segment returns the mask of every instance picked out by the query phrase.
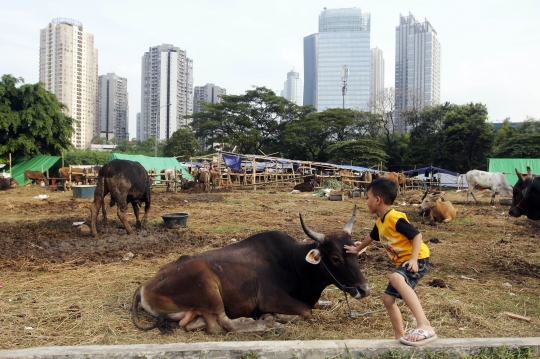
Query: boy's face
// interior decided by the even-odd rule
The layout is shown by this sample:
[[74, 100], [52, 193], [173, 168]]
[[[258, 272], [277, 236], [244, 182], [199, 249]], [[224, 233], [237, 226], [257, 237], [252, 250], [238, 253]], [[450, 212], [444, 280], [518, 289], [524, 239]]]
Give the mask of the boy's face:
[[367, 205], [369, 210], [371, 214], [377, 213], [377, 209], [378, 207], [382, 202], [382, 198], [378, 197], [380, 196], [375, 196], [370, 189], [367, 193]]

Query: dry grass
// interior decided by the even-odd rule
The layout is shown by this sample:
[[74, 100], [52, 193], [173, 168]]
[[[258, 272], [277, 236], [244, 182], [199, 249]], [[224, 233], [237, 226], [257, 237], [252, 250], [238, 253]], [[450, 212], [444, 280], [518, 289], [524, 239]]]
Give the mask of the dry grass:
[[[370, 231], [375, 218], [367, 212], [364, 198], [337, 202], [304, 194], [290, 195], [290, 189], [247, 190], [227, 191], [208, 194], [158, 193], [154, 195], [148, 229], [131, 236], [125, 235], [113, 211], [109, 211], [110, 224], [98, 240], [76, 230], [71, 223], [88, 218], [91, 199], [72, 199], [70, 193], [50, 192], [47, 200], [33, 199], [37, 194], [44, 193], [42, 189], [26, 187], [0, 193], [3, 210], [0, 226], [0, 282], [5, 284], [0, 290], [0, 349], [9, 349], [61, 345], [120, 344], [252, 340], [375, 339], [392, 338], [393, 333], [385, 311], [347, 319], [348, 307], [342, 292], [331, 286], [324, 291], [321, 299], [333, 301], [331, 309], [315, 310], [313, 320], [287, 324], [288, 333], [240, 334], [234, 333], [211, 335], [201, 332], [187, 333], [178, 328], [172, 335], [162, 335], [156, 330], [142, 333], [132, 325], [129, 311], [132, 295], [139, 283], [152, 276], [160, 266], [184, 254], [191, 254], [223, 246], [235, 239], [240, 240], [261, 230], [280, 229], [301, 240], [306, 238], [299, 225], [298, 212], [302, 212], [308, 225], [320, 232], [342, 228], [348, 220], [354, 203], [359, 206], [353, 239], [358, 240]], [[540, 225], [524, 218], [508, 218], [508, 207], [490, 206], [488, 194], [481, 198], [482, 204], [465, 205], [465, 193], [449, 193], [445, 197], [454, 202], [458, 212], [456, 222], [434, 226], [423, 224], [412, 203], [418, 203], [421, 193], [411, 191], [404, 197], [398, 197], [396, 204], [421, 231], [431, 250], [432, 269], [416, 290], [430, 320], [442, 337], [537, 337], [540, 330], [540, 256], [538, 236]], [[372, 296], [360, 301], [348, 298], [352, 311], [361, 314], [383, 308], [380, 298], [393, 267], [382, 248], [371, 246], [359, 264], [372, 285]], [[188, 228], [165, 230], [159, 214], [172, 211], [189, 212]], [[510, 312], [532, 318], [532, 323], [509, 318], [502, 312]], [[402, 305], [406, 326], [414, 327], [414, 319], [408, 309]], [[121, 258], [128, 252], [134, 253], [133, 259], [125, 261]], [[439, 243], [428, 242], [430, 238], [439, 238]], [[141, 312], [142, 319], [151, 320], [147, 315]]]

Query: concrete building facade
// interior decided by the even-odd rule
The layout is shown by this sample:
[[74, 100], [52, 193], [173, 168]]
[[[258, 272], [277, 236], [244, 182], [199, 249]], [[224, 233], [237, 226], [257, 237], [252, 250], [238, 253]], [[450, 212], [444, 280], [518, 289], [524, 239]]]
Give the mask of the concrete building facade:
[[141, 130], [142, 140], [157, 136], [158, 141], [169, 139], [177, 129], [185, 127], [189, 124], [185, 116], [193, 113], [193, 60], [187, 57], [187, 52], [170, 44], [165, 44], [153, 47], [142, 56], [141, 93]]
[[108, 140], [115, 138], [120, 140], [125, 139], [129, 140], [129, 125], [127, 79], [123, 77], [118, 76], [113, 73], [109, 73], [106, 75], [99, 76], [98, 85], [98, 135]]
[[72, 19], [58, 18], [53, 20], [46, 28], [40, 30], [40, 59], [39, 78], [45, 89], [55, 94], [60, 102], [67, 106], [67, 115], [78, 121], [74, 126], [75, 130], [71, 138], [71, 143], [78, 149], [89, 148], [92, 137], [97, 136], [97, 104], [98, 82], [98, 50], [94, 48], [94, 36], [86, 31], [81, 23]]
[[371, 49], [371, 70], [370, 93], [371, 93], [370, 108], [371, 112], [376, 113], [376, 108], [375, 104], [381, 101], [384, 89], [384, 79], [385, 73], [384, 71], [385, 63], [382, 50], [377, 47]]
[[294, 71], [294, 69], [287, 73], [287, 79], [284, 83], [284, 88], [281, 92], [281, 96], [298, 105], [301, 106], [303, 105], [303, 83], [298, 72]]
[[[319, 112], [329, 108], [339, 108], [343, 107], [358, 110], [369, 110], [371, 69], [370, 32], [370, 14], [362, 12], [360, 8], [325, 9], [319, 15], [319, 32], [317, 36], [311, 35], [304, 39], [304, 60], [305, 68], [304, 76], [306, 87], [304, 94], [307, 103], [315, 101], [315, 106]], [[344, 80], [342, 75], [343, 69], [347, 69], [346, 86], [346, 93], [343, 97]]]
[[[213, 103], [211, 104], [220, 103], [222, 95], [226, 95], [226, 89], [215, 85], [216, 84], [208, 83], [203, 86], [196, 86], [194, 90], [194, 103], [193, 107], [194, 113], [202, 112], [204, 110], [203, 103]], [[208, 150], [211, 146], [207, 138], [199, 138], [200, 146], [200, 150], [204, 151]]]
[[400, 24], [396, 28], [396, 55], [395, 68], [396, 116], [400, 129], [407, 130], [399, 117], [400, 111], [411, 108], [422, 109], [426, 106], [433, 106], [440, 103], [441, 89], [440, 73], [441, 69], [441, 46], [436, 32], [432, 26], [427, 20], [422, 23], [418, 22], [410, 12], [408, 17], [400, 15]]
[[136, 116], [136, 140], [138, 141], [142, 141], [142, 130], [141, 119], [141, 115], [139, 111]]

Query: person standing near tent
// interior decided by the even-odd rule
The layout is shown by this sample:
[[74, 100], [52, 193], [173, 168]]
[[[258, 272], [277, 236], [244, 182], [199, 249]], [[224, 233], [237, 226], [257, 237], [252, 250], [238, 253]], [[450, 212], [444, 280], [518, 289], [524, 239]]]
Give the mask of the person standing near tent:
[[[420, 346], [438, 339], [435, 331], [426, 316], [419, 300], [414, 290], [419, 281], [429, 270], [429, 250], [427, 246], [422, 240], [422, 235], [416, 228], [409, 223], [405, 214], [390, 208], [397, 196], [397, 183], [386, 178], [379, 178], [370, 183], [367, 187], [367, 204], [370, 212], [379, 216], [370, 234], [361, 242], [356, 242], [354, 246], [344, 246], [347, 253], [361, 253], [373, 240], [380, 241], [388, 253], [392, 261], [396, 264], [396, 268], [390, 276], [389, 282], [382, 299], [389, 315], [396, 338], [403, 344], [414, 346]], [[401, 311], [396, 303], [396, 298], [402, 298], [413, 313], [417, 321], [417, 327], [405, 335]]]

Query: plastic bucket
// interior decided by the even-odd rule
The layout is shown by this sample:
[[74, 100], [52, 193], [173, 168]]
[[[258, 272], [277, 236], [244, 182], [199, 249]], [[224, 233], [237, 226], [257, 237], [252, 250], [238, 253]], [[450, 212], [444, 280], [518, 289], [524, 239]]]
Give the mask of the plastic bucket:
[[93, 198], [96, 187], [96, 185], [77, 185], [79, 186], [74, 186], [72, 187], [73, 195], [74, 198]]
[[163, 214], [161, 215], [163, 219], [165, 227], [167, 228], [186, 227], [187, 225], [187, 219], [189, 215], [188, 213], [184, 213], [180, 212], [178, 213], [171, 213]]

